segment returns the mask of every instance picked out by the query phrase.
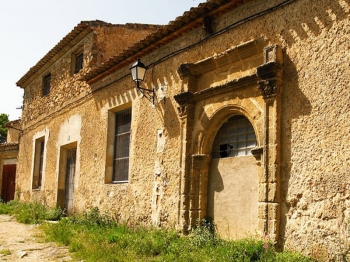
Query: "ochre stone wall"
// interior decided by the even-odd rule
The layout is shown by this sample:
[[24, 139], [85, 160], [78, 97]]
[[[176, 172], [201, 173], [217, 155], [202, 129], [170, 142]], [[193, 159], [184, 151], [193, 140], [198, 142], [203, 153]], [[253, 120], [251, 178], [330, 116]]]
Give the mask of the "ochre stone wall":
[[[60, 149], [67, 143], [77, 142], [79, 170], [76, 174], [74, 207], [79, 211], [96, 206], [123, 221], [154, 224], [182, 229], [205, 215], [206, 207], [202, 181], [207, 179], [210, 147], [210, 139], [229, 115], [228, 111], [215, 120], [217, 110], [238, 110], [239, 106], [246, 109], [255, 107], [261, 114], [256, 115], [244, 110], [255, 129], [260, 146], [264, 145], [266, 138], [270, 140], [257, 163], [259, 182], [259, 193], [258, 226], [262, 234], [271, 234], [277, 241], [278, 247], [302, 252], [320, 259], [340, 259], [348, 253], [349, 244], [348, 225], [350, 214], [349, 168], [350, 164], [348, 144], [350, 138], [349, 87], [349, 55], [350, 5], [349, 0], [297, 0], [274, 9], [282, 0], [257, 0], [248, 2], [227, 13], [213, 18], [213, 31], [217, 32], [233, 24], [238, 24], [225, 32], [198, 44], [149, 68], [142, 87], [155, 88], [157, 99], [155, 107], [136, 92], [132, 80], [123, 76], [128, 75], [128, 68], [121, 69], [91, 86], [71, 79], [67, 83], [67, 79], [70, 56], [69, 52], [51, 66], [62, 73], [62, 79], [52, 79], [54, 83], [60, 83], [48, 98], [39, 98], [41, 75], [25, 89], [25, 101], [23, 115], [23, 133], [20, 150], [17, 188], [24, 200], [39, 199], [50, 206], [56, 205]], [[107, 142], [109, 113], [117, 111], [127, 105], [132, 105], [132, 135], [129, 183], [119, 184], [105, 183], [106, 165], [108, 154]], [[255, 75], [258, 67], [264, 64], [264, 52], [261, 46], [248, 48], [246, 54], [238, 46], [257, 40], [262, 41], [263, 47], [278, 46], [282, 51], [283, 57], [281, 82], [276, 83], [279, 91], [273, 103], [264, 99], [259, 92], [257, 83], [239, 87], [243, 90], [205, 96], [200, 91], [224, 89], [243, 81], [244, 77]], [[33, 138], [39, 132], [44, 132], [47, 139], [44, 185], [41, 191], [31, 191], [31, 177], [33, 149]], [[191, 45], [208, 36], [202, 28], [198, 28], [141, 58], [145, 65], [153, 63], [177, 50]], [[80, 139], [58, 143], [59, 129], [73, 116], [80, 116]], [[200, 100], [181, 108], [173, 97], [184, 92], [196, 93]], [[193, 79], [180, 76], [179, 66], [194, 63]], [[88, 50], [95, 46], [93, 38], [90, 34], [82, 41]], [[236, 60], [216, 60], [216, 56], [231, 57], [229, 50], [237, 50]], [[210, 70], [206, 71], [204, 59], [213, 58]], [[203, 126], [205, 117], [212, 118], [212, 125]], [[252, 18], [254, 14], [260, 13], [267, 10], [265, 14]], [[225, 61], [226, 64], [215, 64], [215, 61]], [[191, 189], [187, 185], [197, 185]]]
[[286, 247], [306, 252], [315, 256], [331, 257], [335, 255], [340, 260], [342, 253], [347, 253], [349, 246], [349, 235], [348, 226], [350, 217], [349, 210], [349, 150], [347, 146], [350, 134], [348, 85], [349, 81], [349, 70], [348, 63], [350, 56], [348, 51], [349, 45], [349, 1], [297, 1], [294, 5], [295, 10], [301, 11], [289, 20], [286, 26], [289, 30], [280, 31], [280, 40], [286, 50], [285, 58], [284, 83], [284, 90], [282, 104], [282, 144], [284, 148], [282, 157], [283, 169], [282, 173], [283, 185], [282, 191], [285, 202], [284, 213], [286, 214], [282, 222], [285, 226], [284, 234]]
[[[54, 112], [58, 111], [62, 108], [69, 105], [74, 102], [78, 101], [89, 94], [91, 90], [85, 82], [79, 81], [79, 78], [85, 73], [89, 72], [91, 68], [99, 65], [106, 61], [113, 56], [121, 52], [125, 49], [157, 29], [158, 26], [133, 24], [119, 25], [96, 26], [93, 31], [66, 52], [58, 59], [48, 62], [48, 65], [37, 73], [39, 75], [24, 88], [24, 96], [23, 113], [21, 118], [23, 127], [34, 124], [45, 116], [48, 117]], [[78, 74], [72, 74], [72, 66], [73, 56], [79, 51], [84, 51], [84, 67]], [[43, 86], [43, 78], [50, 73], [51, 75], [51, 87], [49, 96], [43, 96], [42, 92]]]

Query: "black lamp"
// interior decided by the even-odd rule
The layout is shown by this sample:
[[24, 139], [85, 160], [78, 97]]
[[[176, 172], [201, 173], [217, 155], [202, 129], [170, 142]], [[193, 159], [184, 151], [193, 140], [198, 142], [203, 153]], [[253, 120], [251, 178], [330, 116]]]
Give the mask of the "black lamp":
[[143, 81], [147, 68], [140, 60], [141, 59], [137, 59], [137, 61], [133, 64], [131, 66], [129, 69], [130, 69], [133, 81], [137, 82], [136, 83], [137, 90], [139, 91], [151, 101], [154, 106], [154, 89], [152, 89], [152, 90], [140, 87], [140, 81]]

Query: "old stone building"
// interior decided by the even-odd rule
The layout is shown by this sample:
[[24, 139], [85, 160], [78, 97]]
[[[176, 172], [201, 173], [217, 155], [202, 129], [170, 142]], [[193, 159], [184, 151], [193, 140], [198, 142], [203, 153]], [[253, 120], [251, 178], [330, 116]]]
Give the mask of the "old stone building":
[[[349, 246], [348, 224], [350, 216], [349, 167], [350, 162], [349, 153], [350, 123], [349, 118], [350, 4], [348, 0], [249, 0], [210, 0], [190, 10], [163, 27], [140, 25], [112, 25], [99, 21], [81, 23], [17, 82], [25, 92], [16, 189], [20, 199], [41, 201], [49, 206], [61, 205], [68, 213], [79, 212], [95, 206], [111, 214], [120, 221], [154, 224], [186, 231], [200, 219], [208, 216], [213, 218], [218, 232], [223, 238], [240, 238], [251, 235], [262, 237], [267, 236], [276, 241], [278, 247], [298, 251], [318, 258], [341, 259], [347, 254]], [[141, 89], [132, 81], [129, 68], [139, 58], [148, 68], [144, 81], [138, 83]]]
[[14, 120], [6, 123], [7, 133], [7, 138], [6, 143], [0, 144], [0, 196], [3, 201], [7, 202], [14, 199], [15, 197], [16, 172], [18, 151], [18, 145], [19, 133], [21, 129], [20, 120]]

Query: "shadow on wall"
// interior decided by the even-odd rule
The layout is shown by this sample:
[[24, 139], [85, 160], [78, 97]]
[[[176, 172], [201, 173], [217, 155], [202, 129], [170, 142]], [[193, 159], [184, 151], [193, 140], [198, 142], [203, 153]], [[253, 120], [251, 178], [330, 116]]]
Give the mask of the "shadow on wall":
[[[299, 88], [299, 76], [295, 65], [291, 58], [285, 52], [284, 57], [283, 90], [282, 97], [281, 126], [281, 160], [282, 164], [281, 171], [281, 212], [280, 235], [277, 245], [278, 249], [283, 250], [285, 242], [286, 227], [287, 221], [287, 215], [293, 203], [288, 202], [287, 199], [289, 192], [289, 183], [293, 165], [291, 152], [292, 144], [292, 121], [302, 116], [310, 115], [312, 110], [311, 103]], [[310, 37], [315, 37], [321, 34], [322, 30], [329, 30], [335, 22], [341, 20], [348, 19], [348, 14], [345, 7], [350, 5], [350, 0], [338, 0], [336, 1], [328, 1], [329, 5], [325, 8], [316, 2], [304, 1], [297, 2], [296, 5], [300, 11], [300, 15], [296, 20], [289, 23], [290, 27], [281, 32], [281, 36], [288, 46], [291, 47], [298, 42], [302, 42], [307, 41]], [[304, 10], [313, 10], [313, 15], [302, 15]], [[300, 200], [301, 196], [297, 195], [296, 203]], [[298, 20], [302, 16], [302, 21]]]
[[[152, 76], [152, 84], [155, 88], [156, 95], [164, 95], [164, 97], [157, 97], [156, 100], [157, 101], [155, 107], [156, 114], [158, 114], [158, 118], [163, 122], [163, 126], [167, 133], [168, 138], [174, 138], [180, 136], [180, 123], [178, 117], [177, 104], [174, 100], [173, 104], [170, 99], [171, 89], [176, 85], [175, 81], [180, 81], [180, 80], [176, 73], [175, 77], [173, 72], [166, 72], [166, 76], [162, 79], [158, 79], [154, 80], [153, 77], [153, 72], [154, 68], [152, 68], [152, 72], [150, 72]], [[146, 87], [150, 89], [153, 87]]]
[[214, 205], [215, 193], [217, 193], [222, 192], [225, 188], [223, 179], [221, 174], [219, 170], [219, 160], [221, 159], [213, 159], [215, 160], [211, 160], [208, 185], [208, 200], [207, 198], [208, 204], [207, 203], [208, 207], [207, 213], [214, 219], [214, 210], [215, 206]]
[[309, 100], [302, 92], [299, 88], [298, 72], [296, 70], [295, 66], [288, 56], [284, 53], [284, 73], [282, 98], [281, 121], [281, 160], [282, 164], [281, 169], [281, 210], [280, 233], [279, 240], [277, 244], [281, 250], [284, 246], [286, 226], [287, 220], [285, 219], [291, 206], [287, 202], [289, 180], [293, 163], [291, 161], [291, 124], [292, 120], [305, 115], [310, 115], [312, 108]]
[[[152, 80], [152, 84], [148, 86], [147, 82], [142, 83], [143, 87], [151, 90], [154, 85], [156, 95], [154, 108], [151, 108], [152, 112], [149, 113], [153, 118], [148, 120], [151, 122], [156, 119], [162, 122], [169, 138], [171, 138], [179, 136], [180, 128], [180, 124], [177, 115], [176, 104], [171, 103], [169, 96], [169, 90], [174, 84], [172, 80], [174, 78], [170, 72], [167, 78], [162, 79]], [[144, 97], [136, 90], [135, 85], [130, 76], [127, 81], [131, 83], [121, 85], [113, 84], [100, 88], [94, 88], [92, 91], [92, 95], [95, 102], [95, 107], [98, 112], [104, 107], [108, 105], [109, 110], [133, 101], [140, 99], [140, 106], [139, 110], [142, 110], [147, 103], [152, 103], [145, 97]], [[156, 96], [163, 92], [158, 92], [160, 88], [165, 89], [164, 94], [166, 95], [161, 98]], [[143, 122], [142, 119], [143, 114], [140, 114], [140, 121]]]
[[[98, 88], [92, 90], [92, 94], [95, 102], [96, 110], [100, 111], [107, 103], [109, 108], [114, 108], [121, 105], [128, 103], [128, 102], [133, 100], [137, 97], [138, 93], [137, 95], [135, 88], [131, 88], [132, 81], [129, 86], [123, 85], [124, 86], [115, 85], [117, 84], [112, 84], [109, 86]], [[133, 84], [132, 87], [134, 87]]]
[[[343, 6], [350, 5], [350, 0], [334, 0], [328, 1], [329, 5], [327, 9], [323, 9], [323, 5], [320, 5], [318, 1], [303, 1], [295, 3], [295, 7], [299, 9], [298, 15], [294, 21], [288, 21], [288, 27], [281, 31], [281, 36], [285, 41], [289, 47], [293, 46], [297, 41], [303, 41], [308, 39], [310, 35], [314, 36], [314, 37], [319, 35], [323, 29], [331, 28], [333, 24], [336, 21], [347, 19], [348, 15], [344, 10]], [[313, 14], [311, 17], [307, 12], [312, 9]], [[303, 21], [300, 21], [300, 17], [302, 17]]]

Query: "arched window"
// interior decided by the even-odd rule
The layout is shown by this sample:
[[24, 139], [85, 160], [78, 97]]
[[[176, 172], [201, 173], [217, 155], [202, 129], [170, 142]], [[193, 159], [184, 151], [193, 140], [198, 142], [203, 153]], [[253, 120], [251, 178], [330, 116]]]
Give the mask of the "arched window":
[[251, 155], [251, 149], [256, 146], [256, 138], [255, 133], [253, 127], [248, 119], [244, 116], [240, 115], [237, 115], [230, 118], [222, 125], [215, 138], [212, 149], [212, 158], [221, 158], [230, 157]]

